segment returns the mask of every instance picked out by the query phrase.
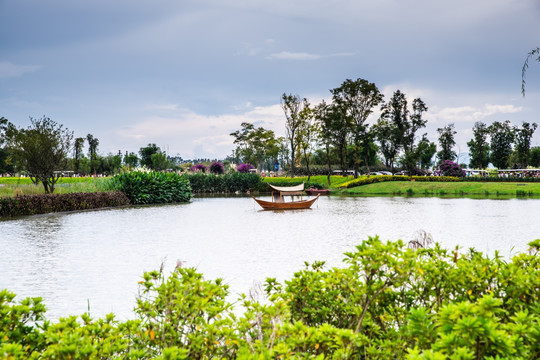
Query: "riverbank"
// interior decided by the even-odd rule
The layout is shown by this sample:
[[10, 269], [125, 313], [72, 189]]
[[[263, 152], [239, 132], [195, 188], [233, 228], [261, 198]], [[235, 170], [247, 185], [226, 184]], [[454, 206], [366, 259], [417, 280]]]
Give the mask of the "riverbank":
[[[494, 196], [517, 197], [540, 197], [540, 183], [524, 182], [486, 182], [476, 181], [453, 182], [387, 181], [347, 188], [343, 188], [339, 186], [354, 179], [352, 176], [331, 176], [329, 187], [326, 176], [311, 176], [308, 182], [308, 177], [282, 177], [262, 178], [263, 182], [282, 186], [295, 185], [304, 182], [307, 188], [312, 186], [330, 189], [332, 195], [369, 196], [472, 196], [490, 197]], [[107, 178], [60, 178], [56, 186], [55, 194], [87, 192], [101, 192], [107, 189]], [[43, 194], [43, 186], [32, 184], [29, 178], [0, 178], [0, 197], [11, 197], [17, 195], [28, 195]]]

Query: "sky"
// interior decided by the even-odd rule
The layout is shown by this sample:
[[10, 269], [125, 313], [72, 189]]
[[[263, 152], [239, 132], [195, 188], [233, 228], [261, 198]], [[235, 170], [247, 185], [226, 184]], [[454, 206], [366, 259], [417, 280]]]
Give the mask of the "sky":
[[[283, 93], [300, 95], [315, 105], [323, 100], [330, 101], [330, 89], [339, 87], [344, 80], [362, 78], [376, 84], [388, 101], [396, 89], [404, 92], [410, 102], [418, 96], [426, 103], [428, 125], [419, 135], [426, 132], [429, 139], [437, 143], [437, 129], [453, 123], [457, 132], [455, 152], [466, 154], [474, 123], [510, 120], [517, 127], [524, 121], [540, 123], [540, 63], [531, 60], [527, 74], [526, 97], [521, 96], [521, 70], [528, 53], [540, 45], [540, 2], [536, 0], [280, 0], [91, 0], [0, 0], [0, 115], [20, 127], [30, 126], [30, 118], [48, 117], [72, 131], [77, 138], [90, 134], [98, 138], [100, 154], [134, 152], [152, 142], [170, 155], [190, 159], [200, 158], [223, 159], [235, 149], [231, 135], [246, 121], [273, 131], [279, 136], [285, 136], [285, 118], [279, 102]], [[536, 130], [532, 145], [540, 147], [540, 130]], [[374, 123], [377, 119], [377, 110], [368, 121]]]

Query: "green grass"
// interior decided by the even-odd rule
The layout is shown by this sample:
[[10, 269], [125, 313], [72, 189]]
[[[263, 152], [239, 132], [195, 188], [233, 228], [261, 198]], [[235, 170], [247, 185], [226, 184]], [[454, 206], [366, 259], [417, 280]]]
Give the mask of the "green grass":
[[420, 196], [523, 196], [540, 196], [540, 183], [518, 183], [496, 182], [407, 182], [390, 181], [360, 186], [340, 191], [341, 194], [360, 195], [397, 195]]
[[[105, 191], [107, 187], [108, 178], [88, 178], [80, 177], [78, 178], [60, 178], [56, 184], [54, 193], [56, 194]], [[42, 184], [36, 185], [33, 184], [30, 178], [8, 177], [0, 177], [0, 197], [4, 197], [13, 196], [17, 194], [24, 195], [44, 194], [44, 190]]]

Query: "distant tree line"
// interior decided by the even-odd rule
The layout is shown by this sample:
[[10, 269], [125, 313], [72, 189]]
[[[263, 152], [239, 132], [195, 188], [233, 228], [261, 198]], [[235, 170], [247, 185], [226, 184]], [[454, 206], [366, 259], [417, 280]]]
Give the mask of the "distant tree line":
[[[259, 169], [273, 169], [276, 161], [292, 175], [304, 168], [310, 175], [310, 166], [326, 166], [328, 175], [336, 166], [343, 171], [353, 169], [356, 176], [362, 166], [368, 173], [372, 167], [385, 168], [393, 171], [397, 168], [405, 170], [412, 174], [421, 174], [426, 170], [436, 167], [444, 161], [459, 161], [459, 156], [454, 149], [456, 145], [454, 123], [437, 129], [439, 146], [428, 140], [427, 133], [420, 135], [422, 129], [426, 127], [427, 121], [424, 117], [429, 108], [419, 97], [409, 103], [403, 92], [397, 89], [387, 103], [375, 84], [363, 79], [352, 80], [347, 79], [338, 87], [330, 90], [333, 102], [313, 105], [305, 98], [291, 94], [282, 93], [281, 104], [285, 117], [286, 137], [276, 137], [273, 131], [244, 122], [241, 129], [230, 134], [237, 146], [231, 157], [232, 161], [256, 164]], [[495, 121], [491, 126], [478, 122], [473, 126], [473, 138], [467, 143], [470, 154], [470, 167], [484, 169], [490, 163], [499, 168], [540, 166], [540, 147], [531, 148], [531, 139], [537, 127], [536, 123], [523, 122], [521, 127], [515, 127], [509, 121], [501, 122]], [[381, 114], [372, 126], [366, 121], [378, 106]]]

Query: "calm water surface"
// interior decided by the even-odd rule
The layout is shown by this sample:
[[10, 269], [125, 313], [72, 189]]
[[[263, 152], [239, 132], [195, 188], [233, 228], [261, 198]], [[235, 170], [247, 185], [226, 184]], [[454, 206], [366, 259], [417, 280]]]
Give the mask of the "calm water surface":
[[528, 242], [540, 237], [540, 199], [495, 200], [387, 197], [325, 197], [319, 199], [312, 209], [289, 212], [265, 212], [250, 198], [198, 198], [189, 204], [131, 208], [38, 216], [0, 222], [0, 286], [16, 293], [19, 300], [28, 296], [42, 296], [48, 309], [47, 318], [54, 319], [72, 314], [78, 315], [90, 309], [92, 316], [102, 316], [112, 311], [122, 320], [133, 317], [137, 285], [144, 271], [157, 270], [163, 261], [168, 272], [180, 261], [186, 266], [198, 268], [208, 278], [222, 277], [229, 284], [233, 294], [246, 292], [256, 283], [263, 282], [267, 276], [284, 280], [303, 267], [304, 261], [325, 260], [332, 266], [340, 266], [344, 252], [354, 250], [354, 246], [369, 236], [378, 235], [384, 239], [412, 239], [418, 230], [424, 230], [445, 247], [474, 247], [478, 250], [492, 254], [497, 250], [505, 257], [526, 250]]

